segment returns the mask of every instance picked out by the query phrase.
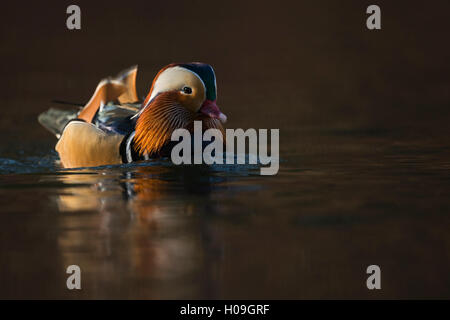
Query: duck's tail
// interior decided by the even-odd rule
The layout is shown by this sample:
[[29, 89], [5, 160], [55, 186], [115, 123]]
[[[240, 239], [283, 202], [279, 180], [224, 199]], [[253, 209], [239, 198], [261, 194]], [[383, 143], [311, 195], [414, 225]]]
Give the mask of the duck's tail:
[[133, 66], [121, 72], [115, 77], [111, 77], [104, 79], [98, 84], [94, 93], [89, 101], [83, 108], [76, 110], [60, 110], [52, 108], [43, 113], [38, 116], [38, 121], [47, 129], [59, 138], [67, 122], [76, 118], [81, 119], [89, 123], [92, 122], [100, 107], [108, 102], [117, 100], [121, 103], [135, 103], [138, 99], [136, 92], [136, 84], [137, 66]]
[[72, 110], [62, 110], [51, 108], [50, 109], [42, 113], [38, 116], [38, 120], [40, 124], [50, 131], [51, 133], [55, 134], [58, 139], [67, 123], [71, 120], [77, 118], [78, 113], [80, 109]]

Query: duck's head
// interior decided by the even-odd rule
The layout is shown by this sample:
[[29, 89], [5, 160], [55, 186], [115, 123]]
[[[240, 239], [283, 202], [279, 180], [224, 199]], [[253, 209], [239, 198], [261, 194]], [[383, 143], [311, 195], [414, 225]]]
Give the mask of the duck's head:
[[223, 131], [222, 124], [226, 122], [227, 117], [222, 113], [216, 103], [217, 96], [216, 79], [214, 71], [209, 64], [197, 63], [171, 64], [160, 70], [153, 81], [151, 88], [136, 117], [136, 133], [134, 138], [136, 146], [140, 154], [151, 154], [159, 151], [169, 141], [174, 130], [180, 128], [192, 130], [194, 121], [199, 120], [203, 122], [203, 129], [215, 128]]

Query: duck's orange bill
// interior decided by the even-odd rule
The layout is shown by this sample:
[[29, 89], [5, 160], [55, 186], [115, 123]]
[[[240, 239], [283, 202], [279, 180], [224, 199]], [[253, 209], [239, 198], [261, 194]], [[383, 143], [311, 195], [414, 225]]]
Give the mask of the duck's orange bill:
[[209, 100], [205, 100], [199, 111], [204, 114], [212, 118], [216, 118], [220, 120], [223, 124], [224, 123], [228, 120], [226, 115], [222, 113], [217, 105], [215, 100], [213, 101]]

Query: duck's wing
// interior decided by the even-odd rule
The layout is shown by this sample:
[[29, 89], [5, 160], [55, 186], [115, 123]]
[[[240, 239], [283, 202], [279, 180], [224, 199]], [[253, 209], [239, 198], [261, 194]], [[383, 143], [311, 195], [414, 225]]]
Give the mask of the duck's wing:
[[[39, 121], [60, 139], [55, 148], [59, 155], [63, 166], [67, 168], [79, 167], [96, 166], [121, 163], [120, 146], [125, 134], [131, 131], [133, 124], [131, 118], [137, 112], [138, 108], [130, 103], [136, 102], [137, 98], [135, 86], [137, 67], [132, 67], [120, 73], [117, 77], [103, 79], [98, 85], [93, 95], [89, 101], [80, 111], [76, 110], [67, 111], [51, 109], [39, 116]], [[120, 104], [107, 105], [111, 101], [119, 101]]]
[[[51, 109], [39, 115], [38, 120], [42, 125], [59, 138], [66, 124], [72, 119], [78, 118], [90, 123], [94, 123], [105, 130], [121, 133], [130, 127], [126, 118], [135, 114], [138, 107], [135, 82], [137, 73], [137, 65], [120, 72], [116, 77], [111, 77], [103, 79], [97, 86], [95, 91], [88, 103], [81, 109], [69, 110], [63, 110]], [[117, 105], [113, 108], [103, 108], [109, 101], [118, 101], [121, 105]]]
[[55, 148], [60, 157], [61, 163], [65, 168], [87, 167], [104, 165], [121, 164], [120, 145], [124, 137], [121, 135], [109, 133], [97, 128], [94, 124], [79, 120], [73, 120], [68, 123], [64, 129], [58, 142]]
[[88, 102], [83, 108], [78, 115], [78, 118], [83, 120], [89, 123], [91, 123], [99, 110], [105, 104], [110, 101], [117, 101], [122, 94], [126, 92], [126, 88], [125, 84], [121, 81], [116, 79], [111, 78], [107, 78], [102, 80], [98, 85], [94, 93], [91, 98]]
[[126, 89], [118, 98], [119, 102], [122, 104], [131, 103], [135, 103], [139, 100], [137, 96], [136, 85], [136, 79], [138, 67], [137, 65], [131, 67], [120, 72], [115, 78], [120, 81], [125, 85]]
[[116, 77], [110, 77], [102, 80], [98, 85], [93, 95], [89, 101], [79, 113], [78, 118], [85, 120], [87, 122], [92, 122], [99, 109], [109, 101], [118, 101], [122, 104], [127, 103], [134, 103], [138, 100], [137, 97], [135, 83], [137, 71], [137, 65], [120, 72]]
[[137, 71], [137, 65], [120, 72], [116, 77], [111, 77], [101, 80], [94, 93], [89, 101], [79, 113], [78, 118], [82, 119], [87, 122], [92, 122], [100, 107], [110, 101], [118, 101], [121, 103], [133, 103], [137, 101], [137, 97], [135, 83]]
[[129, 104], [119, 105], [109, 104], [105, 106], [102, 106], [92, 122], [94, 124], [99, 128], [107, 132], [120, 134], [125, 135], [134, 130], [135, 123], [135, 119], [131, 119], [139, 110], [140, 104]]

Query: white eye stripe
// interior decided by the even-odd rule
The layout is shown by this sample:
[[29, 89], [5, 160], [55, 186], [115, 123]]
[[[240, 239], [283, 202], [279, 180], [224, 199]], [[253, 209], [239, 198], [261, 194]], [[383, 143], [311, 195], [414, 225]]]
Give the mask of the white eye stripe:
[[194, 72], [188, 69], [179, 66], [175, 66], [167, 69], [162, 72], [158, 77], [154, 85], [152, 90], [151, 95], [147, 103], [143, 106], [139, 112], [132, 117], [132, 119], [137, 118], [142, 113], [144, 109], [148, 107], [152, 101], [158, 94], [169, 91], [176, 90], [180, 91], [184, 94], [181, 90], [186, 86], [186, 81], [194, 75], [200, 82], [202, 84], [205, 95], [206, 93], [206, 87], [202, 79]]
[[212, 66], [210, 66], [210, 67], [212, 71], [212, 73], [214, 77], [214, 89], [216, 97], [217, 99], [217, 84], [215, 72]]
[[194, 75], [202, 84], [206, 93], [206, 87], [203, 81], [196, 73], [192, 71], [182, 67], [177, 66], [167, 69], [161, 73], [156, 82], [153, 89], [149, 102], [158, 94], [160, 93], [178, 89], [182, 88], [186, 85], [182, 80], [186, 75], [188, 73]]

